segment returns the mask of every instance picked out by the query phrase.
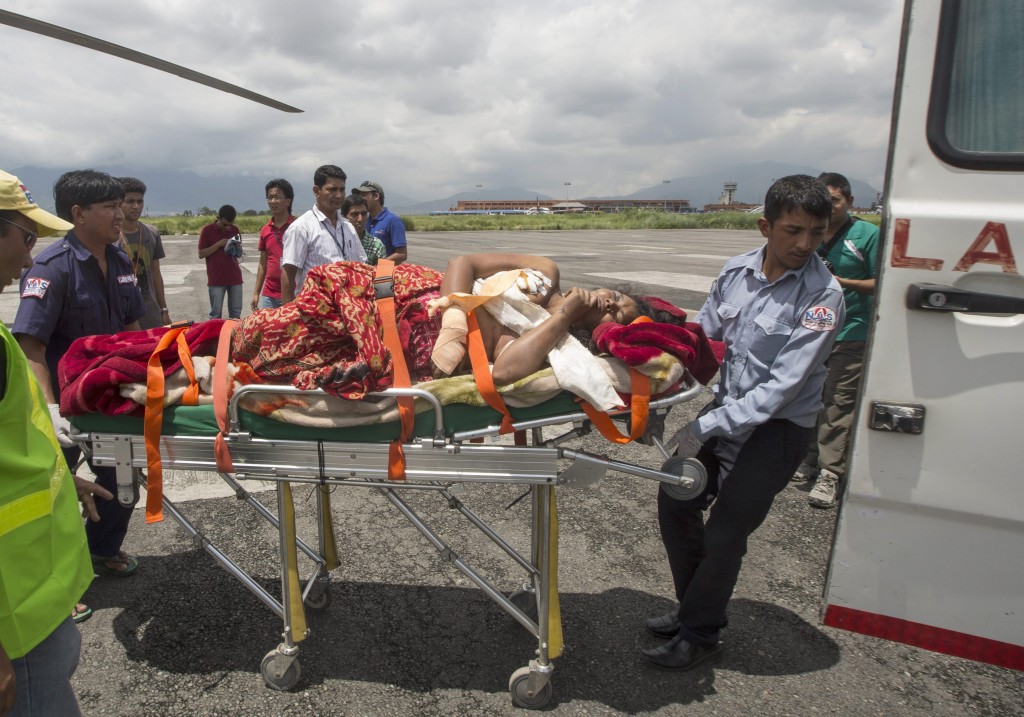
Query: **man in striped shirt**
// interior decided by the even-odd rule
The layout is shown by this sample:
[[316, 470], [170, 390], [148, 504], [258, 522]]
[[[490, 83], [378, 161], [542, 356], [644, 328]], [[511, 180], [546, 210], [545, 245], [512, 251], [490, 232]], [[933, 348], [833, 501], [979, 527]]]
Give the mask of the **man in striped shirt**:
[[345, 198], [347, 176], [341, 168], [334, 165], [324, 165], [315, 170], [313, 192], [316, 200], [314, 206], [294, 221], [284, 234], [284, 243], [281, 261], [281, 299], [283, 304], [292, 301], [301, 288], [307, 273], [313, 267], [339, 261], [367, 261], [367, 256], [353, 227], [339, 212]]

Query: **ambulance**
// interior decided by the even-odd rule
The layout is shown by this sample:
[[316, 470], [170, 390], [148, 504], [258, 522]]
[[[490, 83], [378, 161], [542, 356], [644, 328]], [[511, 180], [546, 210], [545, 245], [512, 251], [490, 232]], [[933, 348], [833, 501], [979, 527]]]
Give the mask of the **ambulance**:
[[1024, 253], [1024, 3], [1019, 0], [909, 0], [905, 7], [887, 170], [878, 289], [846, 485], [827, 578], [822, 619], [824, 624], [1015, 669], [1024, 669], [1024, 283], [1015, 256]]

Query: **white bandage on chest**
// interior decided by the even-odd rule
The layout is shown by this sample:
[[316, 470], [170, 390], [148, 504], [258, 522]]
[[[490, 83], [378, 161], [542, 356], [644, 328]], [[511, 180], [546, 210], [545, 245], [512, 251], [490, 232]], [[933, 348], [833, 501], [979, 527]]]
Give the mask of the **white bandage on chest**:
[[[497, 297], [483, 304], [484, 308], [500, 323], [521, 336], [552, 317], [547, 310], [530, 301], [528, 295], [520, 290], [521, 283], [537, 286], [538, 279], [534, 275], [539, 275], [546, 287], [550, 287], [550, 281], [539, 272], [532, 270], [516, 270], [500, 273], [488, 278], [475, 281], [473, 294], [479, 296], [492, 296]], [[584, 398], [597, 408], [604, 411], [624, 405], [612, 385], [611, 381], [602, 369], [593, 354], [572, 336], [566, 335], [556, 344], [547, 357], [559, 385], [564, 389]]]

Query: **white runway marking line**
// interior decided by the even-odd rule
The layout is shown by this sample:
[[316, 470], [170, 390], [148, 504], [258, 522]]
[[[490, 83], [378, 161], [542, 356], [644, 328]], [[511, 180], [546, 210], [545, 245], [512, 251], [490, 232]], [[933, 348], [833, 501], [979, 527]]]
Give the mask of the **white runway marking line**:
[[672, 288], [705, 292], [709, 292], [716, 277], [712, 277], [672, 272], [653, 272], [628, 272], [613, 274], [591, 273], [585, 274], [589, 276], [600, 277], [613, 280], [618, 283], [629, 282], [641, 283], [664, 286]]
[[698, 254], [694, 253], [678, 253], [672, 255], [677, 257], [684, 258], [716, 260], [724, 262], [733, 257], [726, 255]]

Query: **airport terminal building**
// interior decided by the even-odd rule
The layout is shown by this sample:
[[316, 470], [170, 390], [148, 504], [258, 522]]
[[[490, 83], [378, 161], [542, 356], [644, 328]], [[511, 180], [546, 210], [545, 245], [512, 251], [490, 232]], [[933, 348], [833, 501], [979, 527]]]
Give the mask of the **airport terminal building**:
[[524, 212], [528, 211], [548, 213], [608, 212], [619, 212], [629, 209], [642, 209], [665, 212], [688, 213], [694, 210], [687, 199], [583, 199], [568, 201], [533, 199], [535, 200], [459, 200], [457, 207], [450, 208], [449, 212], [487, 212], [491, 213], [508, 212]]

